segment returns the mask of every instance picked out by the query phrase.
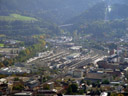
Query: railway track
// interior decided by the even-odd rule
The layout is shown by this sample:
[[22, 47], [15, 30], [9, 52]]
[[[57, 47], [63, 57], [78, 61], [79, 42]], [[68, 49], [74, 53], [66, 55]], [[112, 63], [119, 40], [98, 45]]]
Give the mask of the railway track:
[[34, 61], [33, 61], [30, 63], [28, 64], [36, 63], [45, 62], [43, 61], [47, 62], [53, 60], [57, 59], [55, 58], [60, 58], [62, 56], [69, 54], [69, 52], [62, 51], [64, 52], [61, 52], [57, 54], [51, 56], [47, 56], [43, 58], [38, 59]]
[[[81, 66], [85, 65], [92, 62], [100, 57], [99, 55], [96, 55], [91, 58], [89, 57], [80, 61], [79, 61], [76, 63], [72, 65], [66, 67], [66, 69], [64, 69], [64, 73], [63, 73], [52, 79], [42, 84], [41, 86], [50, 82], [56, 81], [59, 77], [60, 78], [65, 77], [70, 69], [73, 68], [77, 68]], [[92, 60], [91, 61], [91, 59], [92, 59]]]

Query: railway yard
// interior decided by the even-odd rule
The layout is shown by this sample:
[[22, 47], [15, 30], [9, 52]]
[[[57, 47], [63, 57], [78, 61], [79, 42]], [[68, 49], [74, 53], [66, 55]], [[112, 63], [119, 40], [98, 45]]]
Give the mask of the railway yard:
[[[43, 85], [49, 83], [47, 82], [51, 82], [55, 81], [60, 78], [63, 78], [68, 75], [69, 72], [72, 71], [79, 69], [81, 67], [83, 67], [90, 63], [94, 63], [97, 60], [105, 57], [106, 56], [102, 53], [104, 52], [98, 51], [90, 50], [85, 54], [81, 54], [81, 52], [78, 52], [76, 53], [81, 55], [79, 57], [75, 57], [74, 55], [74, 59], [72, 56], [72, 58], [68, 58], [69, 56], [73, 54], [75, 55], [74, 52], [73, 52], [70, 50], [65, 49], [64, 51], [64, 49], [62, 50], [49, 51], [50, 54], [47, 55], [32, 61], [27, 64], [27, 65], [31, 65], [29, 66], [33, 65], [37, 67], [47, 67], [61, 70], [62, 71], [58, 74], [54, 78], [49, 80], [49, 81], [43, 83]], [[96, 66], [95, 64], [94, 66]]]

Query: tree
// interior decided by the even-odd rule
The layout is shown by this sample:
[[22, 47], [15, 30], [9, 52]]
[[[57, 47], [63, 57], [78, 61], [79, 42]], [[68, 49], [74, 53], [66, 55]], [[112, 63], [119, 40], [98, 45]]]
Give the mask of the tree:
[[84, 79], [83, 78], [80, 82], [80, 84], [85, 83]]
[[29, 55], [30, 53], [29, 49], [26, 49], [26, 55]]
[[73, 84], [69, 85], [69, 86], [67, 90], [66, 94], [70, 95], [74, 94], [78, 92], [78, 85], [76, 84]]
[[72, 89], [72, 92], [75, 92], [73, 93], [77, 92], [78, 88], [78, 85], [76, 84], [72, 84], [70, 85]]
[[84, 94], [84, 90], [82, 89], [80, 89], [79, 92], [80, 95], [83, 95]]
[[14, 81], [19, 81], [20, 80], [17, 76], [15, 79], [14, 77]]
[[50, 89], [49, 85], [45, 84], [43, 87], [44, 90], [50, 90]]
[[0, 63], [0, 67], [4, 67], [4, 65], [1, 61]]
[[3, 64], [6, 66], [10, 64], [8, 59], [7, 59], [3, 61]]
[[91, 81], [89, 80], [87, 80], [87, 85], [90, 85], [91, 83]]
[[116, 96], [125, 96], [123, 94], [119, 94]]
[[102, 84], [108, 84], [111, 83], [107, 80], [103, 80]]
[[96, 81], [95, 83], [94, 81], [92, 84], [93, 87], [96, 87], [97, 85]]
[[13, 85], [13, 90], [23, 90], [24, 88], [25, 87], [21, 84], [19, 84], [14, 86]]
[[111, 95], [109, 96], [117, 96], [117, 94], [115, 93], [111, 93]]
[[72, 87], [70, 85], [67, 90], [66, 94], [71, 95], [72, 93]]

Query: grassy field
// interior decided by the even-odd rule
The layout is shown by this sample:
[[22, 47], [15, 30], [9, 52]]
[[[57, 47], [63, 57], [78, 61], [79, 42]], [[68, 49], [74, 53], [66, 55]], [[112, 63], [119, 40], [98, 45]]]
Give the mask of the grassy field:
[[35, 18], [24, 16], [22, 16], [18, 14], [11, 14], [8, 16], [0, 16], [0, 21], [14, 21], [18, 20], [23, 21], [39, 21]]
[[0, 43], [0, 47], [5, 47], [3, 46], [5, 45]]
[[0, 34], [0, 37], [6, 37], [6, 35], [2, 34]]

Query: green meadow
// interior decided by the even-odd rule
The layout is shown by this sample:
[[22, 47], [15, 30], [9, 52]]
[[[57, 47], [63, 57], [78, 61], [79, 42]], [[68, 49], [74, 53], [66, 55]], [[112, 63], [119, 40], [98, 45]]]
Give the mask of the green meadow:
[[24, 21], [39, 21], [35, 18], [24, 16], [17, 14], [11, 14], [8, 16], [0, 16], [0, 21], [17, 21], [15, 20]]

